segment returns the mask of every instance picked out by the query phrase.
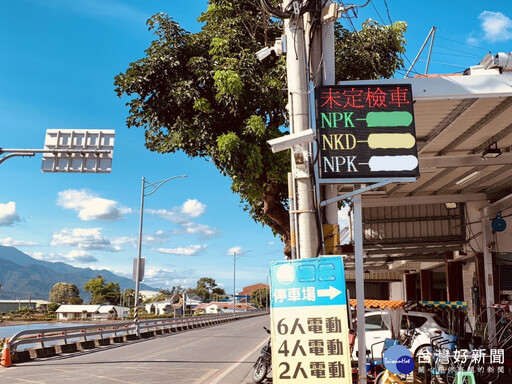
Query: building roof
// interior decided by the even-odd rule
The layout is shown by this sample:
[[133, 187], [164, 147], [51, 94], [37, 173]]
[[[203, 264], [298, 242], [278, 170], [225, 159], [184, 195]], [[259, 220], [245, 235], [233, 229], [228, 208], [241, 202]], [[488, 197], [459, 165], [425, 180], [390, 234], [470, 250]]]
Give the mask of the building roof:
[[[112, 305], [61, 305], [56, 312], [59, 313], [80, 313], [84, 312], [90, 313], [94, 313], [98, 312], [103, 314], [108, 313], [112, 310], [119, 312], [123, 309], [123, 307]], [[125, 311], [130, 309], [125, 307]]]
[[255, 290], [265, 288], [269, 289], [269, 286], [266, 284], [262, 283], [258, 283], [256, 284], [255, 284], [244, 287], [240, 293], [237, 294], [240, 295], [251, 295]]
[[36, 300], [20, 299], [22, 300], [0, 300], [0, 304], [13, 304], [24, 303], [22, 304], [29, 303], [35, 303], [38, 301]]
[[[397, 220], [386, 212], [397, 207], [402, 208], [401, 218], [413, 216], [418, 228], [426, 228], [432, 221], [432, 217], [441, 217], [434, 209], [447, 203], [482, 203], [483, 217], [492, 219], [496, 213], [512, 207], [512, 128], [510, 121], [512, 110], [512, 53], [500, 55], [487, 56], [477, 65], [471, 67], [461, 76], [444, 75], [398, 79], [379, 80], [378, 85], [411, 84], [414, 103], [414, 114], [420, 173], [419, 179], [414, 182], [401, 183], [397, 182], [372, 189], [362, 195], [363, 215], [365, 219], [365, 233], [376, 232], [378, 236], [365, 239], [365, 265], [387, 269], [401, 265], [406, 269], [415, 269], [412, 263], [420, 256], [428, 261], [444, 260], [446, 252], [465, 250], [466, 238], [462, 235], [426, 242], [414, 233], [403, 236], [397, 232], [401, 223], [387, 225], [389, 220]], [[374, 80], [340, 82], [345, 86], [363, 87], [377, 84]], [[352, 184], [338, 185], [338, 194], [341, 199], [352, 191]], [[342, 249], [342, 253], [350, 255], [344, 264], [349, 270], [354, 268], [353, 251]], [[501, 151], [501, 155], [491, 158], [482, 156], [494, 146]], [[408, 214], [414, 209], [418, 213], [421, 207], [421, 214]], [[456, 227], [450, 221], [449, 228]], [[369, 224], [370, 217], [374, 221]]]

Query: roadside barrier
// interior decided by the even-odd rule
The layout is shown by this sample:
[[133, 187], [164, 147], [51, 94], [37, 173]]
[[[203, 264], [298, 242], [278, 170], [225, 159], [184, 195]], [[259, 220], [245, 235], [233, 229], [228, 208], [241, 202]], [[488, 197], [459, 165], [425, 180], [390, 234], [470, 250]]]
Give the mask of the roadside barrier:
[[84, 325], [67, 327], [26, 330], [17, 333], [7, 340], [2, 355], [1, 365], [5, 367], [37, 358], [51, 357], [61, 353], [68, 353], [137, 340], [147, 339], [153, 337], [171, 335], [178, 332], [190, 330], [202, 327], [216, 325], [231, 321], [268, 314], [265, 310], [232, 314], [194, 316], [182, 318], [144, 320], [125, 322], [111, 323], [103, 325]]

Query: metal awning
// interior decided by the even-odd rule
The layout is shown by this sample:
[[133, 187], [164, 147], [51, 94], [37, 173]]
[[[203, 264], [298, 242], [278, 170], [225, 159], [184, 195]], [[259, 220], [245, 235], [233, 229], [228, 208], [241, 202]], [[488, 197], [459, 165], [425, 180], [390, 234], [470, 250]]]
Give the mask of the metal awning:
[[[504, 72], [500, 74], [498, 70], [481, 70], [476, 74], [461, 76], [417, 77], [413, 78], [380, 80], [379, 83], [412, 83], [417, 141], [421, 176], [416, 182], [385, 187], [386, 191], [385, 198], [400, 199], [399, 204], [408, 204], [402, 199], [422, 196], [421, 203], [438, 202], [461, 202], [487, 199], [496, 200], [508, 196], [512, 183], [512, 72]], [[482, 158], [483, 152], [495, 143], [502, 153], [499, 157], [486, 159]], [[383, 196], [376, 198], [363, 198], [364, 206], [381, 205]], [[344, 85], [362, 85], [376, 83], [371, 81], [359, 81], [355, 82], [343, 82]], [[393, 200], [385, 203], [392, 204]]]
[[[485, 217], [492, 217], [499, 211], [512, 207], [512, 68], [493, 65], [493, 61], [486, 57], [480, 64], [467, 70], [465, 75], [426, 76], [401, 79], [379, 80], [379, 84], [412, 84], [417, 144], [419, 155], [420, 178], [414, 183], [391, 184], [363, 194], [363, 208], [399, 206], [416, 206], [428, 204], [461, 203], [476, 201], [486, 202]], [[340, 84], [360, 86], [373, 84], [377, 81], [347, 81]], [[338, 185], [338, 195], [351, 191], [352, 185]], [[498, 148], [501, 154], [495, 158], [482, 156], [489, 148], [491, 156]], [[439, 249], [429, 253], [426, 246], [420, 255], [443, 254]], [[382, 243], [382, 251], [375, 254], [389, 255], [386, 249], [393, 246]], [[411, 250], [411, 255], [418, 254], [418, 250]]]

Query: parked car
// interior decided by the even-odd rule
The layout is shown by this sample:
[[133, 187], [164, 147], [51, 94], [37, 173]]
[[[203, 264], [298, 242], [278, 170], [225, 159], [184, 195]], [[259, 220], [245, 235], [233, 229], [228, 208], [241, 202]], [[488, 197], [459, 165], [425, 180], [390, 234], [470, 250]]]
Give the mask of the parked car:
[[[443, 331], [447, 332], [447, 326], [443, 319], [436, 314], [419, 312], [407, 312], [402, 315], [401, 328], [401, 334], [403, 335], [407, 329], [416, 329], [416, 334], [414, 337], [410, 349], [415, 356], [423, 348], [429, 347], [431, 338], [435, 336], [439, 336]], [[383, 320], [383, 316], [384, 312], [380, 310], [368, 311], [365, 314], [365, 328], [366, 348], [373, 354], [373, 359], [381, 360], [384, 344], [384, 340], [391, 337], [391, 332], [385, 324]], [[357, 359], [358, 342], [356, 337], [352, 356], [353, 360]]]

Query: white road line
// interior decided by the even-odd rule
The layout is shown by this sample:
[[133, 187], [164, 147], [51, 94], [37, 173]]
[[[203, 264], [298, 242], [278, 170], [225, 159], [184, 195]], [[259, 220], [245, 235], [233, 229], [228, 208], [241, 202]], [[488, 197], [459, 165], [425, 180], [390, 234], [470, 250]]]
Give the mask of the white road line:
[[212, 381], [209, 381], [208, 384], [216, 384], [218, 383], [228, 374], [241, 364], [252, 354], [259, 349], [266, 343], [268, 342], [268, 339], [265, 339], [252, 350], [243, 356], [236, 362], [232, 364], [222, 371], [219, 375], [212, 379]]

